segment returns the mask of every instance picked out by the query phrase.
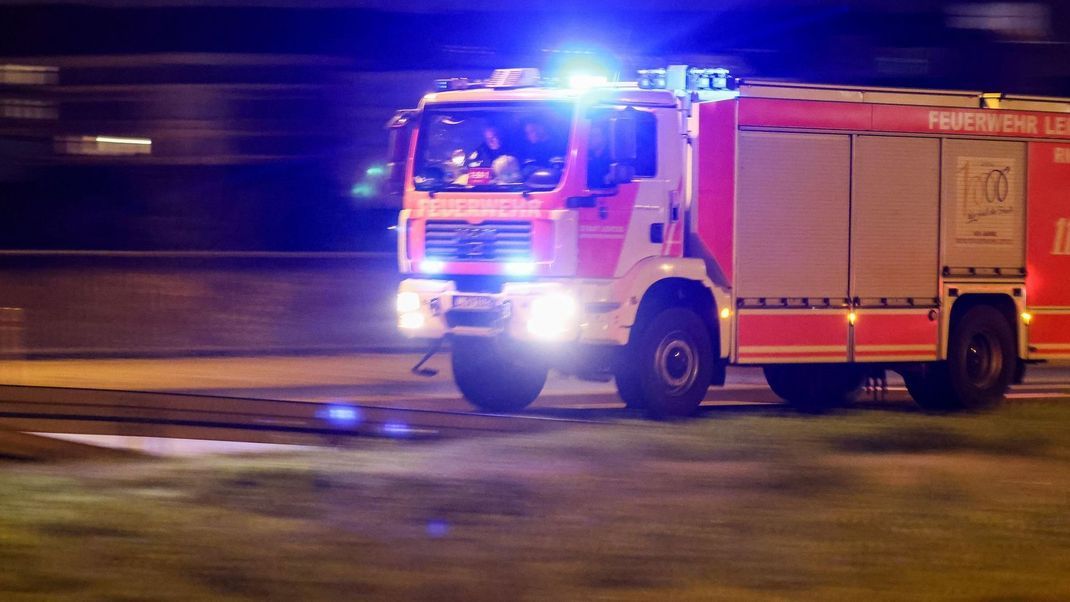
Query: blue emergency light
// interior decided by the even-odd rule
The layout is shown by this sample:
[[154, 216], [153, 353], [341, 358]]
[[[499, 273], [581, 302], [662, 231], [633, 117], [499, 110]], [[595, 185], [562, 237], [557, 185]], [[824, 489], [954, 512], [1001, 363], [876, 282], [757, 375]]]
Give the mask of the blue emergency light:
[[672, 65], [667, 68], [643, 69], [638, 71], [638, 86], [642, 89], [664, 89], [679, 90], [688, 92], [714, 90], [732, 90], [736, 88], [736, 79], [731, 77], [728, 70], [724, 68], [704, 68], [690, 67], [686, 65]]

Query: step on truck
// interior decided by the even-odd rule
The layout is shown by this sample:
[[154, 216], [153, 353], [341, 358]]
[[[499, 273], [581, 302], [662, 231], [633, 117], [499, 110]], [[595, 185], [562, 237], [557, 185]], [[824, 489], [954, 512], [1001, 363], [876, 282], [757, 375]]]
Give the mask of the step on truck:
[[911, 396], [924, 408], [943, 411], [983, 408], [999, 402], [1027, 363], [1070, 359], [1070, 100], [991, 93], [815, 85], [733, 79], [725, 70], [673, 67], [640, 71], [637, 82], [557, 86], [527, 68], [496, 71], [488, 80], [444, 79], [415, 108], [392, 119], [392, 174], [403, 197], [398, 226], [398, 257], [403, 279], [397, 295], [398, 328], [409, 337], [450, 342], [453, 376], [462, 394], [482, 411], [517, 412], [538, 398], [550, 368], [589, 379], [614, 379], [622, 400], [654, 417], [687, 415], [696, 409], [711, 385], [723, 385], [728, 364], [762, 367], [772, 391], [801, 410], [820, 410], [848, 402], [859, 394], [867, 377], [892, 369], [903, 376]]

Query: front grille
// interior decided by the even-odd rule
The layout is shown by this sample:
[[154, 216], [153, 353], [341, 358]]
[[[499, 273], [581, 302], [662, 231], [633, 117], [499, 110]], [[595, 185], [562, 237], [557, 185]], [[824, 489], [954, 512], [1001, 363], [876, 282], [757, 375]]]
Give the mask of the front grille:
[[478, 224], [471, 224], [464, 221], [427, 221], [425, 229], [425, 257], [431, 259], [461, 261], [533, 261], [532, 223], [520, 221], [489, 221]]

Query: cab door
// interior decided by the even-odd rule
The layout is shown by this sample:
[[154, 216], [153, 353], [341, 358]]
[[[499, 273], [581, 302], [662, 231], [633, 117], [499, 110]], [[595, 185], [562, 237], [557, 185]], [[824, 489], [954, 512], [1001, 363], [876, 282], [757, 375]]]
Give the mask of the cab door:
[[[580, 147], [586, 191], [574, 205], [579, 208], [579, 277], [620, 277], [643, 258], [654, 256], [682, 256], [682, 207], [682, 179], [681, 168], [685, 139], [681, 133], [678, 110], [672, 107], [615, 106], [591, 108], [588, 113], [586, 138], [581, 141]], [[625, 119], [634, 124], [634, 152], [620, 153], [619, 129], [613, 124]]]

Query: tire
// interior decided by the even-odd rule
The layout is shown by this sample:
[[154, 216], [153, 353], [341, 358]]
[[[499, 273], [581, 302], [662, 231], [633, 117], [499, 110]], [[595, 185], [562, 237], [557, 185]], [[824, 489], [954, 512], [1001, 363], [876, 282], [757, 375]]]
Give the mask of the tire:
[[968, 309], [953, 325], [949, 336], [947, 361], [929, 365], [917, 376], [907, 379], [908, 388], [917, 403], [925, 409], [940, 411], [969, 411], [989, 408], [1001, 402], [1015, 376], [1018, 366], [1014, 334], [1008, 320], [996, 309], [987, 305], [978, 305]]
[[951, 387], [948, 375], [946, 362], [940, 362], [923, 365], [920, 369], [901, 372], [908, 392], [917, 404], [926, 410], [938, 412], [952, 411], [955, 407], [955, 394]]
[[621, 365], [615, 369], [614, 380], [618, 394], [625, 403], [628, 409], [645, 409], [646, 405], [643, 392], [642, 383], [638, 373], [634, 368], [635, 364], [631, 359], [632, 355], [626, 351], [627, 359], [622, 360]]
[[1017, 367], [1017, 354], [1015, 348], [1015, 337], [1010, 325], [1003, 315], [992, 306], [979, 305], [968, 309], [952, 330], [949, 343], [948, 372], [951, 387], [955, 393], [956, 409], [974, 410], [987, 408], [996, 405], [1002, 400], [1014, 377]]
[[865, 372], [860, 367], [840, 364], [786, 364], [766, 366], [763, 369], [767, 382], [774, 393], [783, 399], [796, 410], [807, 413], [819, 413], [845, 406], [858, 400], [864, 384]]
[[710, 385], [714, 370], [713, 350], [708, 328], [699, 316], [689, 309], [673, 307], [656, 314], [631, 343], [626, 362], [618, 371], [618, 390], [631, 407], [643, 407], [648, 417], [655, 419], [689, 416], [697, 410]]
[[524, 409], [539, 396], [547, 378], [548, 366], [530, 351], [503, 338], [455, 337], [452, 341], [452, 354], [451, 361], [455, 383], [467, 400], [481, 410], [498, 413], [516, 412]]
[[[645, 410], [646, 402], [643, 390], [642, 380], [637, 369], [638, 360], [635, 348], [638, 342], [626, 345], [621, 351], [614, 364], [614, 382], [619, 396], [625, 402], [627, 409], [638, 410]], [[638, 341], [640, 332], [636, 331], [636, 341]]]

